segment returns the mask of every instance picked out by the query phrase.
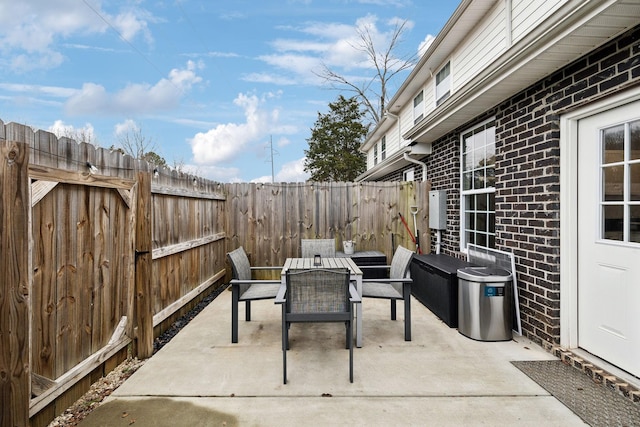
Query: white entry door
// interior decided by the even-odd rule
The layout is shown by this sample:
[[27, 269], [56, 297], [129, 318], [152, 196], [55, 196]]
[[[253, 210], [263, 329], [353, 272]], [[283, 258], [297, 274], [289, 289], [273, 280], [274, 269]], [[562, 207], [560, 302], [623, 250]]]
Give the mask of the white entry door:
[[578, 121], [578, 345], [585, 350], [636, 376], [640, 376], [640, 270], [640, 100]]

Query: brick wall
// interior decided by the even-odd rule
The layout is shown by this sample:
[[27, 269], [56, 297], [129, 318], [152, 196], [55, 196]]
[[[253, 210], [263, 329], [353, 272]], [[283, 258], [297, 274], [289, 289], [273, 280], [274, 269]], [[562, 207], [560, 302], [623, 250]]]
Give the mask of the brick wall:
[[[459, 172], [460, 150], [459, 135], [464, 130], [492, 115], [496, 117], [496, 248], [513, 252], [516, 258], [522, 326], [524, 334], [536, 342], [559, 343], [560, 329], [560, 141], [559, 119], [562, 113], [640, 83], [640, 30], [639, 26], [507, 100], [471, 122], [434, 143], [432, 154], [421, 160], [427, 164], [427, 179], [431, 181], [433, 190], [447, 190], [447, 230], [442, 233], [441, 252], [458, 257], [463, 256], [459, 251]], [[387, 180], [402, 179], [402, 170], [383, 178]], [[422, 171], [416, 168], [416, 179], [422, 179]], [[432, 249], [436, 243], [432, 235]]]

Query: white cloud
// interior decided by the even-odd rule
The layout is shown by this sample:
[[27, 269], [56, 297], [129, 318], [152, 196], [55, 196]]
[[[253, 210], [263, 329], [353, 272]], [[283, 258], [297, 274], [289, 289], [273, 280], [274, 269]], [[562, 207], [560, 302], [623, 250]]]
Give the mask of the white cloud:
[[363, 42], [358, 31], [366, 29], [375, 47], [387, 47], [397, 25], [404, 23], [405, 31], [413, 29], [414, 23], [394, 17], [381, 25], [377, 16], [370, 14], [356, 20], [352, 25], [337, 23], [312, 22], [300, 27], [279, 27], [284, 31], [293, 31], [313, 38], [309, 40], [302, 38], [278, 38], [271, 43], [274, 53], [260, 56], [257, 58], [278, 70], [280, 74], [273, 72], [249, 75], [244, 78], [249, 81], [282, 84], [300, 83], [307, 84], [320, 84], [321, 82], [315, 73], [321, 72], [324, 65], [346, 77], [353, 82], [370, 78], [370, 72], [365, 72], [363, 76], [357, 76], [364, 70], [371, 70], [373, 65], [364, 49]]
[[423, 56], [433, 42], [435, 38], [432, 34], [428, 34], [425, 38], [420, 44], [418, 48], [418, 56], [421, 57]]
[[[275, 182], [305, 182], [310, 178], [310, 174], [304, 171], [304, 164], [305, 158], [301, 158], [287, 163], [283, 165], [279, 172], [275, 174], [274, 179]], [[251, 180], [251, 182], [272, 182], [272, 176], [263, 176]]]
[[69, 99], [66, 105], [66, 111], [70, 114], [85, 114], [89, 113], [112, 114], [135, 114], [155, 112], [170, 109], [177, 106], [182, 96], [191, 89], [194, 84], [200, 83], [203, 79], [195, 73], [201, 65], [189, 60], [185, 69], [174, 69], [170, 71], [168, 78], [163, 78], [153, 86], [145, 83], [131, 84], [125, 88], [113, 94], [108, 93], [102, 85], [91, 83], [85, 83], [81, 89]]
[[56, 135], [58, 138], [63, 137], [67, 137], [75, 140], [78, 142], [95, 142], [96, 138], [94, 126], [90, 123], [86, 123], [84, 126], [79, 128], [72, 125], [66, 124], [61, 120], [56, 120], [53, 125], [49, 126], [48, 131]]
[[38, 68], [45, 69], [55, 68], [64, 61], [64, 55], [53, 48], [57, 40], [77, 35], [98, 34], [104, 33], [115, 28], [119, 34], [130, 42], [141, 34], [147, 43], [151, 43], [153, 39], [148, 28], [148, 23], [156, 20], [147, 10], [129, 7], [110, 14], [99, 1], [84, 2], [76, 0], [24, 0], [20, 1], [0, 1], [0, 51], [3, 55], [3, 62], [17, 72], [26, 71]]
[[233, 102], [244, 110], [245, 122], [240, 124], [232, 123], [221, 124], [205, 133], [197, 133], [190, 142], [195, 162], [200, 165], [219, 165], [229, 161], [240, 155], [247, 155], [248, 147], [268, 134], [273, 123], [277, 118], [277, 112], [270, 113], [259, 108], [262, 101], [255, 95], [240, 94]]
[[135, 121], [131, 119], [127, 119], [123, 122], [115, 124], [114, 134], [118, 136], [121, 135], [125, 135], [139, 130], [139, 127]]

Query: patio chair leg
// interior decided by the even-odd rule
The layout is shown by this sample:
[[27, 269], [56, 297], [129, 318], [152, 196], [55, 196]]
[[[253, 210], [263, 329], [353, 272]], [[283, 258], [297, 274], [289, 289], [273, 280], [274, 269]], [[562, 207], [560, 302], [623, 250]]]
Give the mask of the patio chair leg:
[[284, 323], [283, 321], [282, 328], [282, 340], [283, 362], [283, 384], [287, 384], [287, 369], [286, 354], [288, 346], [288, 326], [285, 321]]
[[405, 284], [403, 288], [404, 302], [404, 307], [405, 337], [405, 341], [411, 341], [411, 292], [409, 285]]
[[346, 336], [346, 341], [345, 348], [348, 349], [349, 347], [349, 343], [351, 338], [350, 335], [350, 331], [349, 322], [345, 322]]
[[391, 320], [396, 320], [397, 317], [396, 312], [396, 301], [395, 299], [391, 299], [390, 301], [391, 307]]
[[239, 294], [239, 290], [238, 286], [232, 285], [232, 321], [231, 323], [232, 329], [231, 333], [232, 337], [232, 343], [238, 343], [238, 316]]
[[353, 383], [353, 347], [352, 330], [352, 326], [353, 322], [351, 321], [350, 320], [348, 327], [348, 334], [347, 332], [349, 343], [349, 375], [350, 383]]
[[245, 303], [245, 317], [246, 321], [251, 321], [251, 301], [247, 300]]
[[405, 328], [405, 341], [411, 341], [411, 317], [410, 298], [406, 298], [405, 300], [404, 307], [405, 312], [404, 314], [405, 320], [404, 318]]

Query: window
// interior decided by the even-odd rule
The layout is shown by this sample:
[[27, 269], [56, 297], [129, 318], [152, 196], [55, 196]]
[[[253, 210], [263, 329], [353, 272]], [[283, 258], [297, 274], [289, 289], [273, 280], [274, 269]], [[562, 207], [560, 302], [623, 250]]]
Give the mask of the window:
[[377, 165], [378, 161], [378, 147], [376, 143], [373, 148], [373, 155], [374, 165]]
[[405, 170], [403, 173], [403, 181], [414, 181], [414, 169], [408, 169], [410, 170]]
[[386, 158], [386, 136], [383, 136], [381, 142], [381, 148], [380, 152], [381, 156], [381, 160], [384, 161]]
[[451, 82], [450, 79], [450, 63], [448, 62], [436, 75], [436, 105], [439, 105], [447, 99], [450, 95]]
[[624, 123], [601, 130], [600, 141], [601, 145], [600, 202], [601, 221], [600, 232], [601, 239], [632, 243], [640, 243], [640, 120]]
[[495, 248], [495, 123], [493, 119], [462, 133], [461, 139], [461, 217], [460, 238], [461, 250], [466, 251], [466, 245], [470, 243], [489, 248]]
[[415, 97], [413, 102], [414, 108], [414, 124], [415, 124], [423, 118], [424, 114], [424, 96], [423, 91], [419, 91], [421, 92]]

